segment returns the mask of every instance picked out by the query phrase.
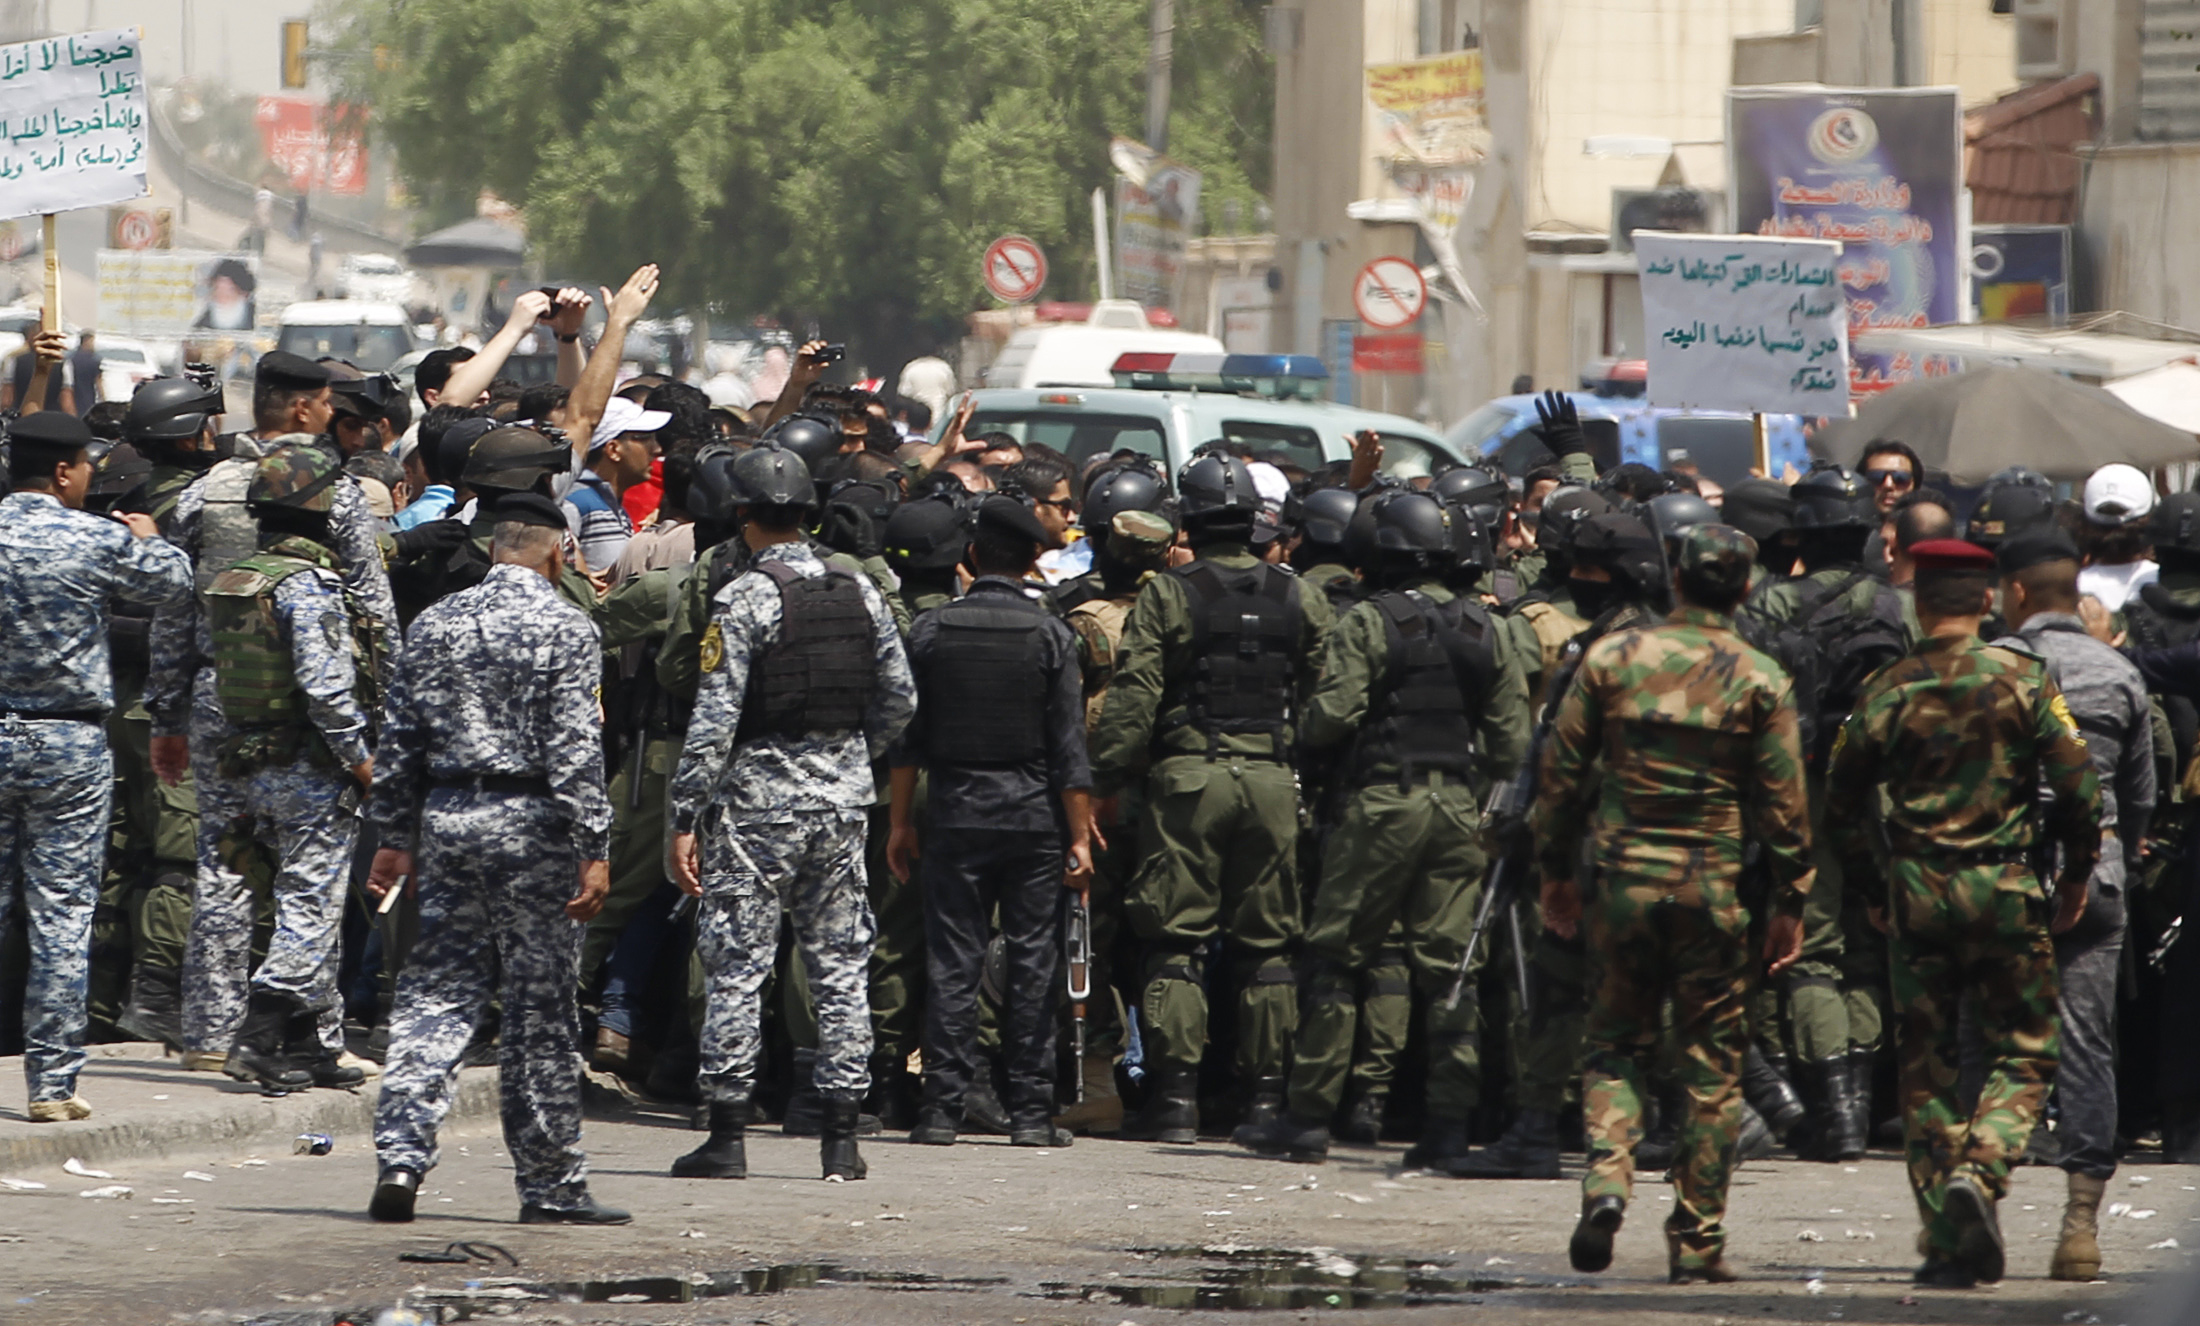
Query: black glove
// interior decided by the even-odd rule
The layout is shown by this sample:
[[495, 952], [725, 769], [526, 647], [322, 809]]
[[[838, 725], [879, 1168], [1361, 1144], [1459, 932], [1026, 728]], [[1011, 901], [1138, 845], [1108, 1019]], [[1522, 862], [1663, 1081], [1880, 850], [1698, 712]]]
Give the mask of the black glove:
[[1547, 390], [1536, 399], [1535, 405], [1541, 424], [1539, 431], [1546, 446], [1558, 457], [1588, 453], [1589, 447], [1579, 421], [1575, 405], [1568, 396], [1554, 390]]
[[398, 531], [392, 536], [397, 560], [408, 561], [451, 552], [464, 545], [471, 532], [466, 524], [453, 518], [422, 523], [413, 529]]

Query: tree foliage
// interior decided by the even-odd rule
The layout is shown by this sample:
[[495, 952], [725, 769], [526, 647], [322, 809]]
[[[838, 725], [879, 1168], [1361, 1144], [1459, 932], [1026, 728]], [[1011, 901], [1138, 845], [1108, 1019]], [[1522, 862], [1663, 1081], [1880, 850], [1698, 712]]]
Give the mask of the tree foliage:
[[[872, 332], [874, 341], [906, 343], [987, 302], [977, 267], [985, 243], [1011, 230], [1035, 237], [1051, 255], [1050, 296], [1084, 299], [1093, 292], [1089, 190], [1110, 180], [1105, 147], [1112, 132], [1139, 137], [1144, 118], [1147, 0], [333, 0], [358, 84], [346, 92], [370, 107], [372, 129], [395, 145], [403, 176], [430, 216], [467, 212], [483, 188], [523, 208], [531, 238], [551, 267], [615, 278], [643, 259], [661, 263], [669, 301]], [[1242, 0], [1178, 0], [1171, 154], [1206, 172], [1206, 213], [1235, 198], [1249, 211], [1268, 181], [1272, 74], [1259, 45], [1259, 5]]]

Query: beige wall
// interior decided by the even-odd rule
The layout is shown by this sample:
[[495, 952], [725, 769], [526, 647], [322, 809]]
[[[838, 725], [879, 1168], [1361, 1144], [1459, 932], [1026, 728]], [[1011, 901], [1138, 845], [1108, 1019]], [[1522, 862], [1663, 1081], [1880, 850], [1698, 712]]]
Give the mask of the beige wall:
[[2016, 89], [2014, 18], [1992, 13], [1989, 5], [1969, 0], [1922, 0], [1921, 24], [1925, 57], [1918, 82], [1933, 86], [1957, 85], [1962, 91], [1961, 103], [1967, 107], [1986, 103]]
[[2200, 247], [2189, 243], [2190, 217], [2200, 210], [2200, 142], [2122, 145], [2100, 150], [2090, 161], [2082, 204], [2080, 237], [2094, 273], [2095, 308], [2126, 311], [2148, 319], [2186, 327], [2200, 325]]

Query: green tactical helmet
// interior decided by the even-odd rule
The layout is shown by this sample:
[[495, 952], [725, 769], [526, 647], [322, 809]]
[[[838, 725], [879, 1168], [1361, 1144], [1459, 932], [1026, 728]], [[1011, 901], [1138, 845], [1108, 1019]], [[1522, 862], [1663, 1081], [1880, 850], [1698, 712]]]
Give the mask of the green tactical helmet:
[[250, 508], [281, 508], [326, 514], [334, 509], [334, 486], [344, 473], [337, 461], [321, 448], [292, 445], [262, 459], [247, 490], [246, 501]]

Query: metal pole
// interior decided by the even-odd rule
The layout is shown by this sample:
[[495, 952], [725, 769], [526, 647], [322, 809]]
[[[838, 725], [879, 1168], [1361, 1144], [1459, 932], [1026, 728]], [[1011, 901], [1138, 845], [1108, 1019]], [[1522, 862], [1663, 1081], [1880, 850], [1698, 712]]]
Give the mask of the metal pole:
[[1173, 0], [1152, 0], [1148, 76], [1148, 99], [1145, 136], [1148, 146], [1158, 153], [1166, 152], [1170, 102], [1173, 49]]
[[1108, 300], [1114, 297], [1110, 254], [1108, 214], [1106, 197], [1103, 189], [1096, 187], [1091, 194], [1092, 215], [1100, 300]]

